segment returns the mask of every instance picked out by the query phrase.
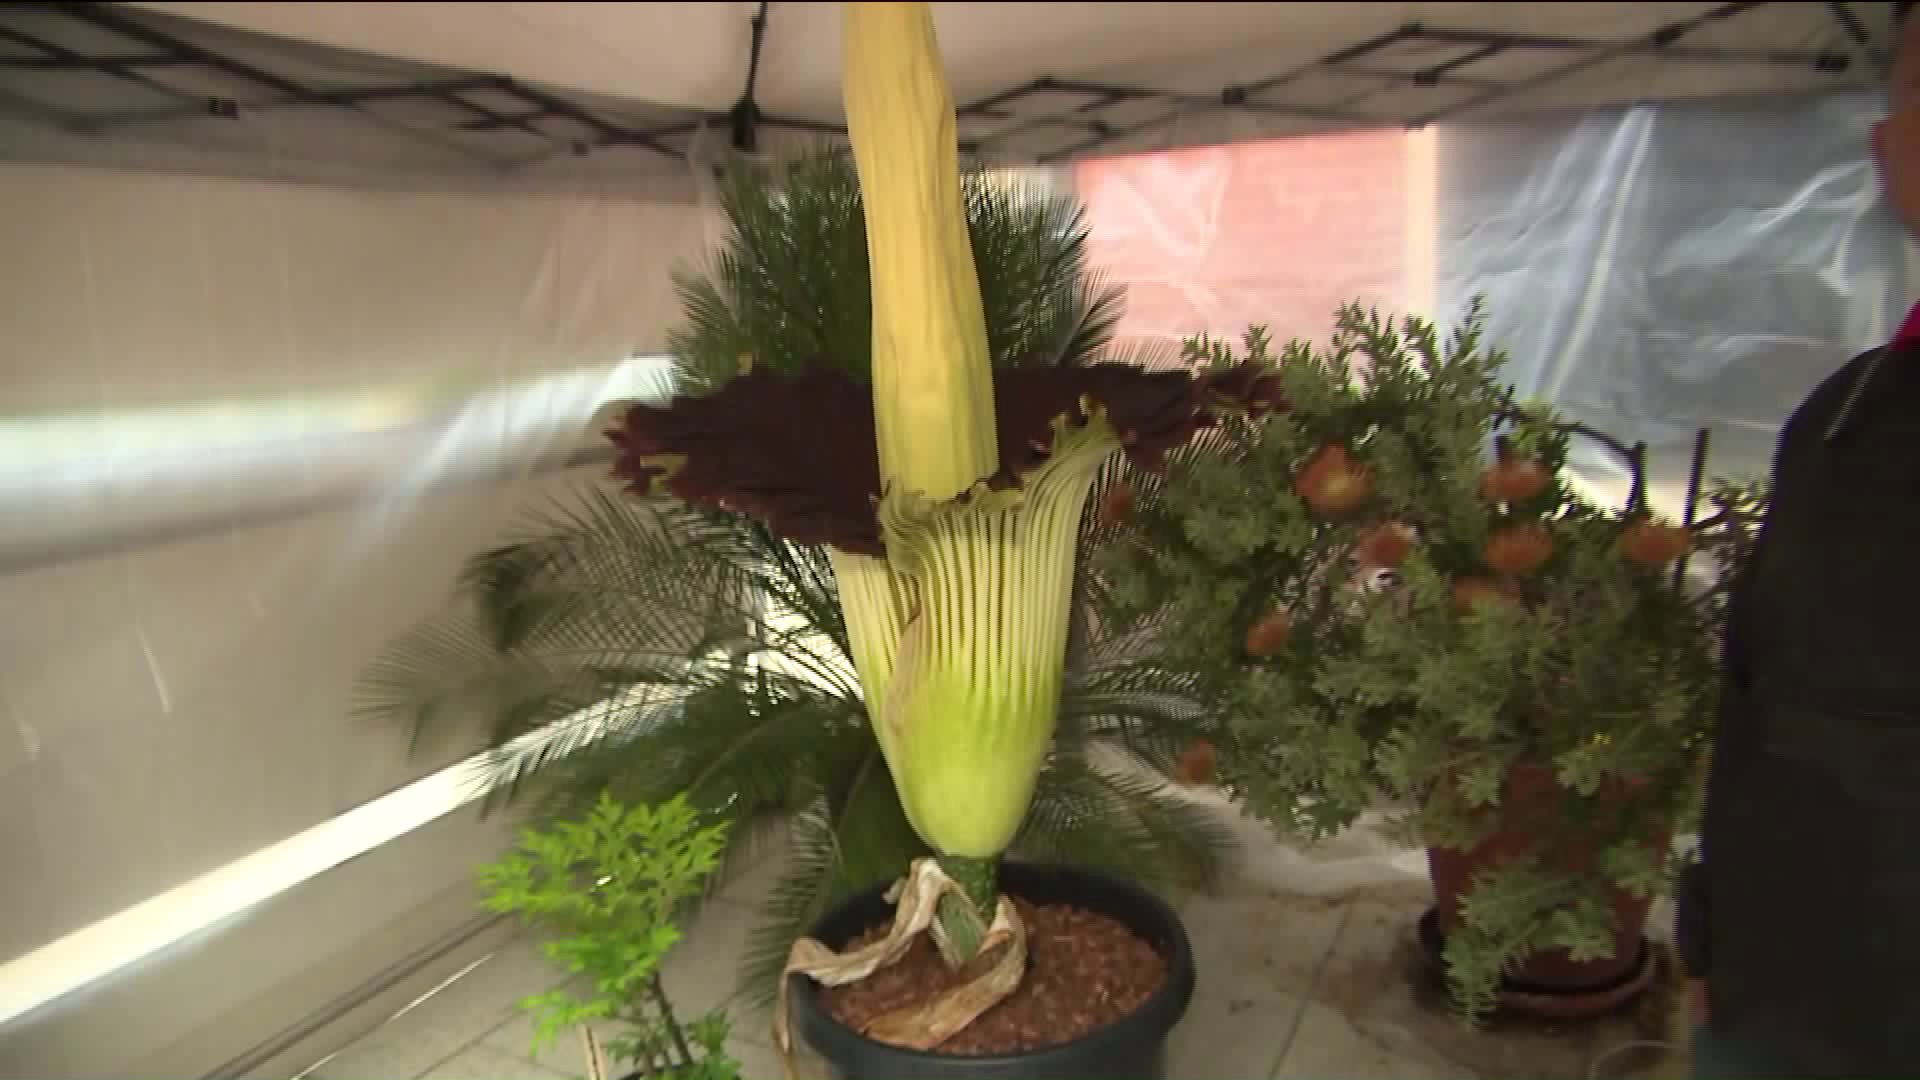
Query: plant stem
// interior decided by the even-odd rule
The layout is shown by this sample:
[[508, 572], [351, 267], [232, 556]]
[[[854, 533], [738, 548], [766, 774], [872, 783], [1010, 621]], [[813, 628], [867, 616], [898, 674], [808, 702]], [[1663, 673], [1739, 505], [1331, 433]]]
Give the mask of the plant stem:
[[649, 981], [648, 989], [655, 1002], [666, 1029], [685, 1066], [690, 1067], [695, 1064], [694, 1059], [681, 1027], [676, 1013], [666, 992], [660, 975], [656, 971]]
[[998, 899], [997, 865], [994, 860], [942, 855], [937, 858], [942, 870], [960, 886], [966, 897], [964, 901], [950, 893], [939, 900], [936, 917], [947, 940], [942, 956], [950, 968], [958, 970], [975, 957], [989, 925]]

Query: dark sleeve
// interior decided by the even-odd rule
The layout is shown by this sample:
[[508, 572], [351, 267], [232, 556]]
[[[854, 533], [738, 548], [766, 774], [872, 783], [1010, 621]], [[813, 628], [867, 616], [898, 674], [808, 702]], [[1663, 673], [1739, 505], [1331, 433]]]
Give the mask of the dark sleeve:
[[1712, 735], [1712, 752], [1698, 858], [1684, 869], [1677, 887], [1675, 937], [1682, 965], [1687, 975], [1702, 978], [1712, 969], [1709, 943], [1712, 902], [1708, 864], [1714, 836], [1715, 807], [1729, 805], [1722, 792], [1753, 754], [1756, 731], [1751, 702], [1753, 663], [1751, 633], [1753, 625], [1752, 594], [1760, 552], [1773, 543], [1771, 525], [1777, 514], [1798, 512], [1780, 499], [1793, 486], [1782, 481], [1796, 473], [1803, 454], [1819, 441], [1832, 442], [1852, 416], [1885, 351], [1876, 349], [1858, 356], [1820, 383], [1783, 426], [1772, 464], [1773, 499], [1755, 547], [1733, 585], [1723, 635], [1721, 692]]
[[[1706, 787], [1707, 820], [1711, 818], [1723, 762], [1738, 756], [1743, 739], [1751, 730], [1751, 715], [1748, 703], [1752, 685], [1751, 626], [1751, 586], [1760, 548], [1768, 542], [1765, 524], [1745, 567], [1740, 568], [1732, 588], [1722, 638], [1721, 679], [1720, 696], [1713, 726], [1713, 747]], [[1685, 975], [1703, 979], [1711, 968], [1709, 923], [1711, 907], [1707, 865], [1709, 833], [1703, 822], [1698, 856], [1681, 871], [1676, 900], [1675, 942]]]
[[1706, 887], [1704, 849], [1699, 859], [1687, 865], [1681, 873], [1676, 908], [1675, 939], [1681, 966], [1687, 978], [1705, 978], [1710, 968], [1709, 959], [1708, 892]]

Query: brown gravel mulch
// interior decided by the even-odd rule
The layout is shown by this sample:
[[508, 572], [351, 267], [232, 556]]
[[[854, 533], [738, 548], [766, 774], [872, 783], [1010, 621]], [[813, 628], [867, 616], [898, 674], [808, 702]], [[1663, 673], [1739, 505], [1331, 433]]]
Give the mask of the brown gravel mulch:
[[[943, 1044], [936, 1052], [958, 1057], [1030, 1052], [1068, 1042], [1136, 1012], [1167, 980], [1166, 959], [1149, 943], [1107, 916], [1062, 905], [1036, 906], [1014, 897], [1016, 909], [1029, 930], [1027, 975], [1013, 994]], [[923, 934], [897, 963], [856, 984], [820, 989], [820, 1003], [832, 1017], [856, 1030], [890, 1011], [924, 1001], [986, 969], [994, 955], [982, 955], [960, 973], [949, 972], [929, 937]], [[870, 929], [847, 947], [858, 947], [883, 937], [887, 928], [883, 925]]]

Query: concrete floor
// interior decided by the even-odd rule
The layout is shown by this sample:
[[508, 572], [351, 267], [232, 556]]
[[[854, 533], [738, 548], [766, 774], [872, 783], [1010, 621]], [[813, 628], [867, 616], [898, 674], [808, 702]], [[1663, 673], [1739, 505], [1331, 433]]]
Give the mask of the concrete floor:
[[[1420, 962], [1411, 946], [1411, 926], [1430, 900], [1422, 853], [1397, 850], [1372, 828], [1358, 828], [1311, 854], [1282, 848], [1222, 800], [1211, 799], [1219, 813], [1237, 821], [1248, 850], [1243, 871], [1223, 895], [1191, 898], [1183, 906], [1199, 969], [1199, 989], [1170, 1046], [1170, 1076], [1192, 1080], [1440, 1080], [1579, 1080], [1672, 1073], [1671, 1059], [1653, 1046], [1665, 1037], [1673, 994], [1663, 985], [1621, 1016], [1580, 1025], [1507, 1024], [1497, 1031], [1466, 1032], [1453, 1024], [1439, 997], [1410, 974]], [[307, 1080], [544, 1080], [585, 1074], [578, 1040], [567, 1038], [535, 1057], [528, 1052], [533, 1028], [514, 1003], [559, 981], [531, 942], [514, 940], [436, 992], [309, 1072]], [[734, 962], [752, 921], [751, 901], [778, 870], [772, 857], [734, 882], [688, 930], [664, 972], [668, 987], [691, 1016], [725, 1001], [731, 993]], [[777, 1080], [782, 1074], [764, 1013], [744, 1011], [736, 1014], [733, 1055], [743, 1062], [745, 1080]], [[1669, 916], [1657, 908], [1651, 932], [1659, 938]], [[818, 1074], [819, 1062], [805, 1061], [801, 1075]]]

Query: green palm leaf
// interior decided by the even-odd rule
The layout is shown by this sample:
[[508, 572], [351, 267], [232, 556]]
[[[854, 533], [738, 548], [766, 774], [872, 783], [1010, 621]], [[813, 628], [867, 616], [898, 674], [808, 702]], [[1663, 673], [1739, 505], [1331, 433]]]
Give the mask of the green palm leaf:
[[814, 778], [827, 786], [795, 819], [788, 833], [788, 846], [781, 875], [768, 894], [758, 899], [758, 917], [739, 962], [738, 983], [743, 1001], [751, 1006], [770, 1006], [785, 968], [791, 945], [832, 906], [855, 892], [899, 878], [913, 859], [929, 852], [908, 823], [877, 745], [869, 738], [833, 775]]
[[1049, 759], [1015, 849], [1021, 857], [1090, 867], [1164, 887], [1216, 886], [1229, 871], [1239, 843], [1229, 826], [1212, 811], [1169, 791], [1163, 779], [1098, 763], [1083, 755], [1060, 753]]
[[[712, 391], [736, 374], [743, 359], [785, 374], [826, 364], [866, 383], [870, 369], [871, 317], [865, 226], [857, 174], [849, 158], [837, 151], [808, 155], [778, 169], [743, 168], [723, 180], [720, 202], [730, 233], [704, 273], [676, 275], [684, 322], [669, 339], [680, 393], [699, 395]], [[995, 366], [1082, 365], [1104, 349], [1122, 313], [1124, 291], [1090, 271], [1086, 214], [1077, 201], [1032, 183], [1009, 183], [980, 172], [964, 177], [964, 197]]]
[[[377, 672], [411, 672], [372, 685], [459, 688], [459, 700], [431, 702], [430, 715], [445, 716], [462, 703], [485, 727], [490, 746], [476, 778], [488, 794], [487, 809], [518, 805], [541, 817], [572, 817], [605, 790], [632, 802], [651, 802], [685, 791], [695, 805], [741, 826], [722, 885], [754, 849], [755, 826], [790, 818], [789, 863], [781, 883], [766, 897], [740, 977], [758, 1001], [774, 987], [788, 946], [825, 907], [858, 889], [898, 875], [925, 848], [908, 826], [855, 687], [810, 675], [829, 662], [849, 673], [829, 569], [819, 554], [778, 543], [743, 519], [724, 537], [704, 517], [647, 515], [587, 494], [574, 516], [544, 518], [552, 533], [476, 559], [466, 588], [481, 597], [462, 637], [451, 620], [436, 624], [430, 639], [456, 648], [391, 652]], [[1070, 657], [1057, 738], [1015, 855], [1095, 865], [1156, 883], [1206, 888], [1219, 883], [1235, 852], [1234, 836], [1204, 810], [1167, 791], [1167, 771], [1204, 725], [1184, 677], [1157, 665], [1130, 640], [1095, 627]], [[718, 650], [649, 662], [646, 642], [710, 643], [712, 638], [578, 596], [592, 592], [596, 574], [634, 595], [675, 594], [693, 580], [708, 594], [737, 578], [756, 583], [762, 603], [724, 608], [747, 626], [738, 653]], [[392, 704], [396, 719], [415, 715], [418, 691]], [[807, 621], [810, 610], [836, 613], [824, 629]]]

